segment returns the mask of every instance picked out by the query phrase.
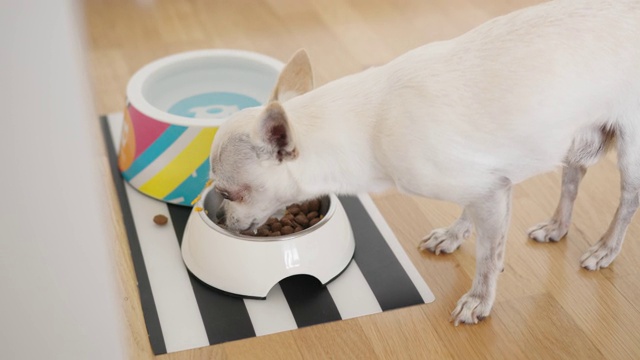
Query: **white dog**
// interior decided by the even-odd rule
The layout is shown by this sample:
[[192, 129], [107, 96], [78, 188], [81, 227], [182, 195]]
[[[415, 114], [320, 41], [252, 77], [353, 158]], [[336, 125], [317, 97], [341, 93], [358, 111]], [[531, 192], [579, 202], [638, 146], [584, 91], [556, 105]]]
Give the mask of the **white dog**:
[[582, 266], [592, 271], [609, 265], [620, 251], [626, 230], [640, 202], [640, 0], [558, 0], [521, 10], [492, 20], [455, 39], [426, 45], [407, 53], [385, 65], [348, 76], [314, 89], [310, 64], [305, 51], [299, 51], [284, 68], [268, 105], [239, 111], [219, 129], [212, 146], [211, 169], [217, 191], [229, 200], [224, 203], [228, 228], [239, 230], [254, 228], [284, 205], [329, 193], [348, 194], [379, 191], [394, 186], [407, 193], [456, 202], [464, 207], [463, 215], [449, 228], [435, 230], [421, 241], [420, 247], [437, 253], [449, 253], [457, 249], [475, 225], [477, 236], [477, 270], [471, 289], [458, 302], [451, 316], [455, 323], [474, 323], [489, 315], [495, 297], [497, 278], [503, 267], [506, 234], [510, 219], [512, 185], [564, 164], [561, 201], [550, 221], [535, 226], [528, 235], [537, 241], [559, 241], [567, 232], [578, 185], [586, 170], [611, 146], [617, 147], [623, 189], [620, 204], [607, 232], [582, 258]]

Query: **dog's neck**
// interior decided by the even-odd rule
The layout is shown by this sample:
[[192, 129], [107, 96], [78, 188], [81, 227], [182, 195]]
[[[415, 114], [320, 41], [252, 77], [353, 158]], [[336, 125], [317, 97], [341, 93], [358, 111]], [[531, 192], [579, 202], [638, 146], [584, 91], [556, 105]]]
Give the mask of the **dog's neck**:
[[293, 99], [284, 104], [294, 136], [298, 153], [298, 158], [287, 163], [288, 170], [305, 196], [311, 197], [329, 193], [354, 194], [361, 192], [381, 191], [393, 185], [376, 160], [373, 136], [375, 132], [377, 108], [380, 100], [377, 90], [374, 72], [370, 70], [335, 81], [306, 94]]

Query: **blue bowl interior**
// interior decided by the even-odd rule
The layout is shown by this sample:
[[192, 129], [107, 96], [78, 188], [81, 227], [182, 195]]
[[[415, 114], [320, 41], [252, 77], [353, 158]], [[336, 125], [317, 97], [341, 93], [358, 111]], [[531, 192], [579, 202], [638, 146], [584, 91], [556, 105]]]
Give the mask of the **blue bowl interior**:
[[156, 108], [174, 115], [194, 118], [225, 118], [233, 112], [247, 107], [258, 106], [267, 101], [276, 82], [279, 74], [278, 70], [265, 64], [241, 57], [225, 56], [218, 57], [202, 57], [187, 59], [167, 65], [151, 74], [144, 82], [141, 92], [148, 103]]

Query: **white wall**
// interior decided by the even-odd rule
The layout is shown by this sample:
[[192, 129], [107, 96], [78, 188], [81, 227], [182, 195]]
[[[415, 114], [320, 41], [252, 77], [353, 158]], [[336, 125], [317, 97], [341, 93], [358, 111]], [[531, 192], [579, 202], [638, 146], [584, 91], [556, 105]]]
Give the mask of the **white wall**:
[[104, 181], [98, 169], [96, 131], [91, 131], [96, 119], [92, 105], [81, 45], [81, 14], [72, 0], [0, 0], [0, 359], [119, 359], [125, 357], [123, 336], [124, 331], [113, 259], [113, 228], [105, 202]]

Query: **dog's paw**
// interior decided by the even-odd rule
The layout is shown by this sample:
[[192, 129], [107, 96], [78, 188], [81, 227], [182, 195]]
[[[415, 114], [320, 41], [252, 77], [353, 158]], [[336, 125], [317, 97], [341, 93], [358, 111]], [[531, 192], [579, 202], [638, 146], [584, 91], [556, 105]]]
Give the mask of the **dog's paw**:
[[455, 231], [449, 228], [434, 229], [430, 234], [423, 238], [418, 247], [421, 251], [425, 249], [438, 255], [441, 253], [451, 253], [457, 249], [470, 234], [470, 230], [462, 231]]
[[475, 324], [487, 317], [490, 313], [492, 306], [492, 302], [488, 298], [484, 298], [480, 296], [468, 293], [461, 297], [457, 304], [456, 308], [452, 311], [450, 321], [453, 321], [455, 326], [457, 326], [461, 323], [471, 324]]
[[582, 267], [588, 270], [594, 271], [609, 266], [615, 258], [619, 252], [619, 250], [611, 246], [608, 242], [601, 239], [584, 254], [580, 259]]
[[527, 229], [528, 237], [538, 242], [557, 242], [563, 238], [567, 234], [568, 230], [568, 225], [562, 225], [558, 220], [551, 219], [549, 221], [535, 225], [528, 230]]

